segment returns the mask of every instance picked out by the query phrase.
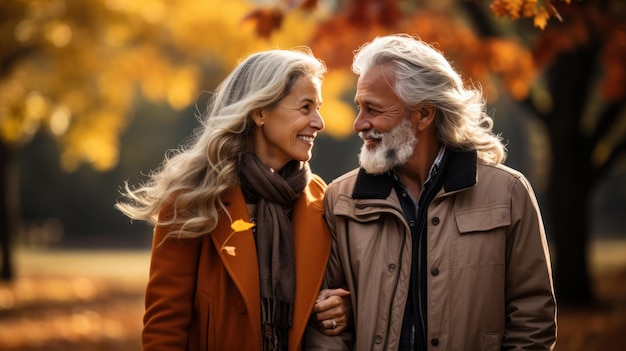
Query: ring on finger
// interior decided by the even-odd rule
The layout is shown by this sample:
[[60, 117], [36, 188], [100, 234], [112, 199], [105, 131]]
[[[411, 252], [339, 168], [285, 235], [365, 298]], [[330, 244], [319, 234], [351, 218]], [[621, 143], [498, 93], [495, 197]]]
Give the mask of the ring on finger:
[[331, 329], [335, 329], [337, 327], [337, 323], [332, 319], [331, 318], [331, 322], [332, 324]]

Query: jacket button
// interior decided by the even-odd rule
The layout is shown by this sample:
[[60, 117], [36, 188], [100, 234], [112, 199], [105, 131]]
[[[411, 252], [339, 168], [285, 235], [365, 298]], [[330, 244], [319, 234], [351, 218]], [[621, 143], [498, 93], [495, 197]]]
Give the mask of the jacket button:
[[396, 264], [392, 264], [394, 263], [388, 265], [388, 271], [390, 272], [394, 272], [396, 269]]
[[437, 217], [433, 217], [431, 221], [432, 224], [434, 225], [438, 225], [440, 223], [440, 219]]
[[435, 267], [431, 269], [431, 273], [433, 276], [437, 276], [439, 273], [439, 272], [438, 268]]
[[408, 223], [410, 227], [415, 227], [415, 221], [411, 220], [412, 221], [408, 221], [410, 222]]
[[379, 335], [376, 335], [374, 339], [374, 341], [377, 345], [378, 344], [382, 343], [383, 339], [383, 337]]
[[439, 340], [437, 338], [433, 338], [432, 340], [431, 338], [431, 345], [436, 347], [437, 346], [439, 345]]

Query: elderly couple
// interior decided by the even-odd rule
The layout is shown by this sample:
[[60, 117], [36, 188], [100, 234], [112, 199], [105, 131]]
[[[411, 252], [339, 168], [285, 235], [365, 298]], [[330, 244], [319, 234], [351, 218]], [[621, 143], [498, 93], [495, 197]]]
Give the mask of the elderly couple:
[[352, 68], [358, 79], [354, 101], [359, 111], [353, 126], [363, 143], [359, 156], [360, 167], [337, 178], [328, 185], [308, 168], [315, 137], [326, 127], [319, 112], [325, 65], [308, 51], [273, 50], [256, 53], [245, 58], [216, 89], [195, 139], [168, 159], [140, 187], [125, 186], [125, 199], [115, 206], [130, 218], [150, 221], [155, 226], [142, 339], [143, 350], [463, 350], [553, 350], [556, 339], [556, 309], [546, 237], [535, 195], [525, 175], [502, 164], [507, 154], [500, 137], [494, 133], [480, 90], [467, 86], [442, 54], [421, 40], [403, 33], [376, 38], [356, 51]]

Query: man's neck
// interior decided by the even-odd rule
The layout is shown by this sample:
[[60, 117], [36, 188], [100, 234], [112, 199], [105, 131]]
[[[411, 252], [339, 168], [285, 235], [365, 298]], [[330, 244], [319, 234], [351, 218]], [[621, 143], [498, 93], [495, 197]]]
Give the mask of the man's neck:
[[441, 147], [440, 143], [427, 147], [423, 143], [422, 148], [417, 147], [420, 143], [418, 142], [412, 158], [405, 165], [397, 167], [396, 171], [401, 181], [406, 187], [414, 201], [417, 201], [423, 189], [424, 184], [428, 179], [431, 168], [436, 159]]

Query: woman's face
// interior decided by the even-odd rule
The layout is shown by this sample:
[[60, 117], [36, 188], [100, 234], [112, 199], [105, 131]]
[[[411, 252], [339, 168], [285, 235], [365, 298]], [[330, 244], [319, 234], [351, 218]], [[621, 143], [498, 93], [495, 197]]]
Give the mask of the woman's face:
[[280, 170], [290, 160], [307, 161], [311, 159], [315, 136], [326, 127], [319, 111], [322, 102], [321, 95], [321, 82], [316, 77], [304, 76], [297, 79], [289, 93], [273, 107], [253, 112], [253, 119], [257, 126], [255, 131], [254, 150], [255, 154], [265, 165], [276, 171]]

